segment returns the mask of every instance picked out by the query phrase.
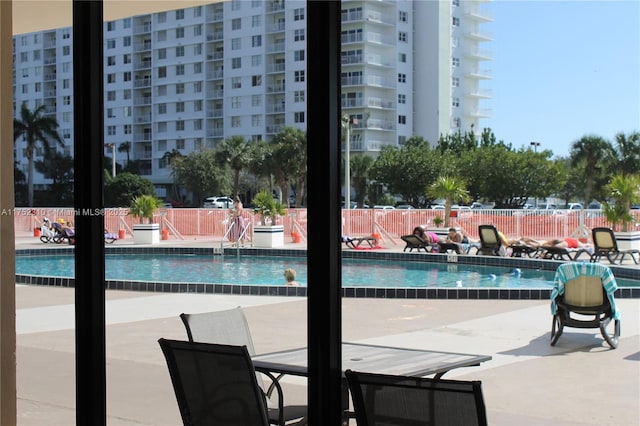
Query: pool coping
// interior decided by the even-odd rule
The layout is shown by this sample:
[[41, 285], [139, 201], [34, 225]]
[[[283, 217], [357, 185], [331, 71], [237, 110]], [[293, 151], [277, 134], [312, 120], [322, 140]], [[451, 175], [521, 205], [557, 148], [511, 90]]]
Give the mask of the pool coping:
[[[351, 298], [455, 299], [492, 300], [537, 300], [550, 299], [552, 289], [449, 288], [342, 287], [342, 297]], [[342, 258], [406, 261], [504, 267], [555, 271], [559, 265], [567, 261], [511, 257], [401, 252], [377, 252], [368, 251], [342, 251]], [[267, 286], [251, 286], [235, 284], [151, 282], [117, 280], [105, 280], [106, 289], [174, 293], [187, 293], [307, 297], [307, 287], [295, 287], [279, 285]], [[221, 252], [219, 248], [203, 247], [137, 247], [107, 246], [104, 254], [189, 254], [219, 256], [265, 256], [306, 257], [306, 250], [296, 249], [228, 248]], [[16, 284], [75, 287], [75, 279], [66, 277], [52, 277], [23, 274], [16, 274]], [[16, 256], [45, 256], [73, 254], [75, 248], [67, 246], [58, 248], [26, 249], [16, 249]], [[609, 266], [616, 277], [629, 279], [640, 280], [640, 269], [616, 265]], [[640, 298], [640, 288], [628, 288], [619, 288], [615, 293], [615, 298]]]

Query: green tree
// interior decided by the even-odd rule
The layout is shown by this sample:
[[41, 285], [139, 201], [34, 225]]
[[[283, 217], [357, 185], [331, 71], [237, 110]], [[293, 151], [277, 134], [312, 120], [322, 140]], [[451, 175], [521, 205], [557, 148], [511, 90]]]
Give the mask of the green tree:
[[355, 155], [350, 158], [352, 183], [356, 193], [355, 200], [359, 208], [363, 207], [367, 191], [368, 177], [368, 173], [374, 161], [372, 157], [368, 155]]
[[288, 126], [281, 129], [268, 144], [268, 148], [265, 153], [263, 166], [266, 166], [272, 175], [276, 184], [280, 189], [282, 193], [282, 198], [287, 204], [289, 199], [289, 190], [293, 183], [299, 189], [306, 187], [306, 134], [301, 130]]
[[125, 168], [126, 168], [130, 161], [131, 142], [127, 141], [122, 143], [118, 146], [117, 151], [121, 153], [123, 152], [126, 153], [126, 161]]
[[630, 224], [634, 219], [630, 212], [631, 205], [640, 202], [640, 176], [636, 175], [619, 173], [612, 177], [606, 188], [609, 198], [614, 200], [614, 204], [607, 202], [604, 203], [604, 213], [608, 220], [615, 226], [622, 224], [622, 231], [627, 232]]
[[445, 228], [449, 226], [451, 208], [453, 203], [462, 202], [467, 202], [470, 198], [464, 180], [460, 178], [449, 176], [440, 176], [430, 185], [426, 189], [428, 196], [435, 198], [442, 198], [445, 200], [444, 225]]
[[172, 199], [176, 201], [181, 201], [181, 199], [178, 187], [176, 174], [175, 170], [172, 166], [172, 163], [177, 159], [183, 157], [183, 154], [178, 150], [174, 148], [172, 151], [168, 151], [163, 154], [161, 160], [165, 161], [167, 165], [171, 168], [172, 184]]
[[251, 161], [251, 153], [250, 142], [246, 141], [242, 136], [233, 136], [228, 138], [218, 145], [215, 152], [216, 159], [221, 164], [230, 167], [233, 173], [233, 188], [232, 192], [235, 196], [239, 194], [239, 188], [240, 174], [242, 170], [248, 168]]
[[142, 177], [138, 175], [127, 172], [120, 173], [114, 179], [109, 172], [105, 171], [104, 201], [105, 207], [128, 207], [134, 198], [144, 195], [155, 195], [155, 190], [152, 182], [148, 179]]
[[618, 170], [625, 174], [636, 174], [640, 172], [640, 132], [634, 132], [627, 135], [621, 132], [615, 136], [619, 161]]
[[587, 135], [574, 142], [570, 152], [571, 166], [584, 169], [585, 182], [583, 199], [588, 203], [592, 198], [594, 187], [598, 183], [603, 184], [610, 169], [616, 158], [615, 151], [612, 145], [607, 141], [601, 137], [593, 135]]
[[220, 194], [229, 193], [231, 186], [228, 179], [229, 173], [229, 169], [223, 166], [216, 160], [214, 151], [210, 150], [202, 150], [204, 151], [193, 152], [186, 156], [178, 157], [172, 162], [171, 166], [176, 174], [177, 182], [183, 186], [194, 195], [195, 199], [200, 200], [205, 196], [209, 196], [213, 194]]
[[430, 147], [428, 142], [420, 137], [412, 137], [406, 141], [402, 147], [386, 146], [382, 147], [379, 155], [372, 165], [369, 171], [369, 177], [374, 181], [374, 185], [370, 192], [370, 202], [374, 203], [378, 195], [374, 197], [379, 191], [380, 186], [386, 186], [391, 193], [400, 195], [402, 199], [415, 206], [425, 206], [429, 203], [425, 195], [424, 188], [434, 181], [440, 173], [440, 157]]
[[46, 194], [41, 201], [40, 205], [55, 206], [69, 206], [73, 205], [74, 159], [68, 155], [60, 153], [54, 150], [50, 150], [44, 154], [44, 159], [35, 161], [35, 170], [43, 174], [44, 178], [53, 180]]
[[44, 115], [45, 105], [39, 105], [34, 111], [29, 110], [27, 104], [23, 102], [20, 112], [20, 118], [14, 118], [14, 141], [17, 141], [21, 135], [26, 142], [25, 156], [28, 160], [28, 205], [33, 207], [34, 203], [33, 194], [34, 162], [34, 155], [40, 143], [44, 149], [45, 154], [50, 148], [50, 141], [57, 142], [60, 146], [64, 147], [64, 142], [61, 136], [57, 133], [58, 124], [55, 118]]

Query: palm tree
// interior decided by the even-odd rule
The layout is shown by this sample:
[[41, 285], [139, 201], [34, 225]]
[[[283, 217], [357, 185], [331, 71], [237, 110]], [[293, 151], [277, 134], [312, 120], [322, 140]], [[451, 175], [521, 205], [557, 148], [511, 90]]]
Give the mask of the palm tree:
[[439, 176], [427, 189], [427, 196], [433, 198], [445, 198], [445, 213], [444, 226], [445, 228], [449, 227], [449, 222], [451, 207], [454, 202], [467, 201], [470, 199], [469, 194], [466, 188], [466, 184], [464, 180], [449, 176]]
[[620, 162], [619, 167], [621, 172], [625, 174], [634, 174], [640, 172], [640, 132], [634, 132], [628, 135], [621, 132], [615, 135]]
[[367, 155], [359, 155], [351, 157], [350, 162], [352, 183], [356, 193], [356, 199], [358, 207], [363, 207], [365, 198], [368, 180], [368, 173], [374, 161], [372, 157]]
[[183, 157], [182, 153], [178, 150], [174, 148], [170, 151], [165, 152], [161, 159], [166, 161], [168, 166], [172, 169], [171, 176], [172, 174], [173, 188], [173, 200], [177, 201], [181, 201], [177, 183], [176, 169], [173, 162]]
[[228, 164], [234, 173], [233, 180], [233, 195], [239, 195], [239, 179], [241, 171], [249, 166], [251, 158], [250, 144], [241, 136], [236, 135], [224, 140], [217, 148], [215, 154], [216, 160], [223, 164]]
[[640, 201], [640, 175], [636, 175], [619, 173], [612, 177], [610, 182], [606, 188], [610, 197], [615, 201], [613, 205], [608, 202], [604, 202], [604, 213], [608, 220], [615, 226], [622, 224], [622, 231], [627, 232], [630, 224], [634, 219], [630, 212], [631, 205]]
[[585, 180], [586, 180], [584, 198], [585, 203], [591, 202], [595, 181], [601, 179], [603, 174], [606, 173], [608, 166], [615, 158], [615, 151], [612, 145], [600, 136], [588, 135], [573, 143], [570, 154], [570, 162], [572, 167], [576, 167], [580, 166], [584, 172]]
[[125, 168], [127, 166], [130, 160], [131, 142], [127, 141], [120, 144], [117, 149], [119, 153], [125, 152], [126, 154], [126, 161]]
[[26, 143], [25, 155], [28, 160], [28, 205], [33, 206], [34, 199], [33, 194], [34, 160], [34, 153], [36, 149], [39, 141], [42, 145], [45, 152], [49, 152], [50, 146], [49, 141], [53, 140], [63, 147], [65, 146], [63, 139], [57, 132], [58, 124], [55, 118], [43, 115], [45, 105], [41, 105], [33, 111], [29, 110], [26, 103], [21, 105], [20, 118], [14, 118], [14, 143], [22, 135]]

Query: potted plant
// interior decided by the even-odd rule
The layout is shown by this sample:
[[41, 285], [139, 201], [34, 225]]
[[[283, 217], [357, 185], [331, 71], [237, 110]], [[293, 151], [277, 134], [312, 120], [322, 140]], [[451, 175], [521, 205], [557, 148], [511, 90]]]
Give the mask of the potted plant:
[[153, 223], [153, 217], [155, 210], [161, 206], [162, 202], [153, 195], [141, 195], [133, 199], [130, 207], [129, 214], [139, 219], [139, 223], [133, 225], [134, 237], [134, 243], [141, 244], [158, 244], [160, 239], [159, 230], [159, 223]]
[[433, 223], [434, 223], [436, 227], [441, 227], [441, 226], [444, 221], [444, 220], [440, 215], [436, 215], [433, 219]]
[[640, 248], [640, 233], [631, 226], [635, 221], [634, 217], [630, 214], [631, 205], [638, 203], [640, 200], [640, 176], [636, 175], [630, 175], [618, 174], [613, 176], [610, 182], [605, 188], [612, 202], [607, 201], [603, 203], [603, 211], [606, 218], [610, 222], [615, 233], [616, 239], [621, 249], [635, 249]]
[[255, 225], [253, 229], [254, 233], [254, 245], [257, 247], [276, 247], [284, 245], [284, 226], [276, 224], [278, 217], [286, 215], [286, 208], [280, 201], [274, 200], [271, 194], [264, 190], [256, 195], [252, 201], [254, 207], [253, 212], [260, 216], [260, 225]]

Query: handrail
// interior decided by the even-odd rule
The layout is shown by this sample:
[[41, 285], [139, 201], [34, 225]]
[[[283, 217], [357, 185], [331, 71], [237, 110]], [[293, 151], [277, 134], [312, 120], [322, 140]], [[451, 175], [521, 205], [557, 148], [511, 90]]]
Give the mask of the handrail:
[[185, 239], [178, 231], [173, 225], [165, 216], [162, 217], [163, 223], [163, 225], [166, 225], [169, 229], [178, 239], [183, 240]]

